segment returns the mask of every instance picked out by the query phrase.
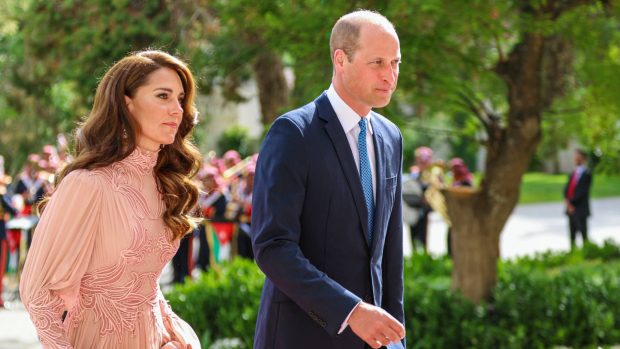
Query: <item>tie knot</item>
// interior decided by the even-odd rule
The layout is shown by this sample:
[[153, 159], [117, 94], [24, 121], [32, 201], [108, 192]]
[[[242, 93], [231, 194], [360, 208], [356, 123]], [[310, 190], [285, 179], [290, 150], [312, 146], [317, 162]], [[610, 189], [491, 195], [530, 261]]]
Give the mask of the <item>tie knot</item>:
[[366, 131], [367, 123], [366, 125], [366, 120], [365, 118], [361, 118], [358, 124], [359, 124], [361, 131], [365, 133]]

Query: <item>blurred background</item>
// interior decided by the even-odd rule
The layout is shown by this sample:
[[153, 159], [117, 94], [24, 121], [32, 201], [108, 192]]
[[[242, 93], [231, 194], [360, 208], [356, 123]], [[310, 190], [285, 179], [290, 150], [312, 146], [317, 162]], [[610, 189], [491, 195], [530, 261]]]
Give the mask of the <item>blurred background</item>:
[[[308, 103], [329, 87], [332, 73], [328, 42], [332, 26], [341, 15], [360, 7], [379, 11], [393, 22], [400, 38], [402, 59], [398, 87], [389, 106], [378, 111], [400, 126], [404, 141], [403, 179], [414, 179], [410, 192], [420, 203], [411, 207], [405, 222], [406, 283], [405, 298], [410, 348], [528, 348], [609, 346], [620, 343], [620, 61], [620, 2], [612, 0], [386, 0], [380, 1], [104, 0], [1, 0], [0, 15], [0, 192], [8, 205], [0, 210], [5, 231], [0, 266], [5, 310], [0, 310], [0, 348], [37, 348], [36, 334], [18, 300], [17, 281], [37, 219], [30, 207], [51, 189], [55, 172], [71, 159], [73, 129], [90, 111], [96, 86], [106, 70], [129, 52], [146, 48], [163, 49], [187, 61], [199, 86], [198, 109], [201, 117], [193, 138], [205, 157], [199, 181], [205, 191], [220, 191], [226, 202], [218, 209], [208, 200], [201, 201], [206, 223], [188, 239], [181, 262], [168, 266], [162, 280], [174, 309], [200, 331], [206, 348], [250, 348], [263, 275], [253, 263], [248, 238], [253, 170], [261, 141], [274, 119], [287, 110]], [[579, 238], [572, 248], [563, 203], [575, 165], [575, 149], [583, 150], [592, 175], [589, 243]]]

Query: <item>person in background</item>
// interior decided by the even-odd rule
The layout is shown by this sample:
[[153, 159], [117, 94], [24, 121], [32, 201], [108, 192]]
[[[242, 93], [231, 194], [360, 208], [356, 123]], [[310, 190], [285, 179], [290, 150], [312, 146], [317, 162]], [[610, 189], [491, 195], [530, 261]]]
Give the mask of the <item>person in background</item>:
[[41, 200], [47, 192], [46, 179], [41, 176], [42, 172], [39, 164], [41, 161], [41, 156], [33, 153], [28, 156], [28, 159], [24, 166], [22, 171], [18, 177], [13, 191], [15, 195], [20, 197], [13, 198], [15, 207], [19, 210], [19, 214], [25, 216], [33, 214], [33, 206]]
[[576, 245], [576, 238], [579, 233], [584, 244], [588, 241], [588, 229], [587, 220], [590, 215], [590, 189], [592, 181], [592, 175], [587, 166], [587, 155], [585, 151], [581, 149], [576, 149], [573, 158], [575, 166], [575, 170], [568, 176], [568, 180], [564, 188], [564, 192], [565, 212], [568, 217], [569, 221], [570, 245], [572, 250]]
[[452, 173], [452, 187], [469, 187], [473, 186], [473, 176], [466, 165], [463, 159], [456, 157], [449, 161], [450, 170]]
[[11, 182], [11, 178], [5, 175], [3, 165], [3, 159], [0, 155], [2, 166], [0, 166], [0, 308], [4, 307], [3, 297], [2, 299], [4, 274], [6, 270], [7, 266], [6, 264], [8, 256], [8, 245], [6, 223], [10, 216], [14, 216], [17, 214], [17, 210], [12, 206], [10, 200], [6, 197], [7, 191], [7, 187]]
[[251, 227], [252, 195], [254, 186], [255, 164], [251, 162], [245, 168], [243, 172], [243, 177], [239, 185], [235, 198], [238, 202], [238, 215], [237, 219], [239, 226], [239, 231], [237, 237], [238, 256], [252, 260], [254, 256], [252, 248], [250, 234]]
[[415, 162], [411, 169], [410, 178], [418, 182], [422, 192], [421, 198], [418, 202], [416, 207], [418, 211], [417, 221], [412, 225], [410, 225], [411, 242], [414, 249], [420, 247], [423, 251], [427, 251], [428, 217], [432, 209], [424, 197], [424, 194], [430, 184], [431, 168], [433, 161], [433, 152], [431, 148], [424, 146], [415, 149]]
[[[450, 170], [452, 173], [452, 187], [469, 187], [473, 186], [473, 176], [466, 165], [463, 159], [456, 157], [449, 161]], [[447, 235], [447, 252], [449, 257], [453, 256], [452, 255], [451, 234], [451, 227], [449, 225]]]
[[209, 166], [205, 166], [199, 175], [203, 185], [203, 191], [199, 198], [199, 205], [203, 213], [204, 220], [199, 228], [199, 239], [200, 243], [199, 254], [197, 260], [197, 266], [205, 272], [209, 267], [211, 259], [218, 257], [216, 256], [211, 256], [211, 249], [208, 241], [207, 234], [212, 232], [207, 227], [213, 223], [229, 222], [226, 216], [227, 209], [230, 199], [230, 193], [217, 168]]

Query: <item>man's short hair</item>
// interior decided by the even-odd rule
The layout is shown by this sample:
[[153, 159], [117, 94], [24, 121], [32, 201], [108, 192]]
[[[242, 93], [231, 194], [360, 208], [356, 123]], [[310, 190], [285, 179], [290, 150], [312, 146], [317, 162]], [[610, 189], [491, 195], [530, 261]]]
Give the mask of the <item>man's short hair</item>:
[[586, 151], [584, 149], [580, 148], [576, 148], [575, 150], [575, 154], [576, 153], [580, 155], [585, 159], [587, 159], [588, 155]]
[[330, 39], [330, 56], [333, 60], [334, 53], [337, 49], [341, 49], [346, 53], [348, 61], [352, 61], [355, 53], [359, 46], [358, 41], [362, 24], [368, 23], [383, 26], [390, 30], [395, 30], [394, 26], [385, 16], [373, 11], [360, 9], [340, 17], [332, 29]]

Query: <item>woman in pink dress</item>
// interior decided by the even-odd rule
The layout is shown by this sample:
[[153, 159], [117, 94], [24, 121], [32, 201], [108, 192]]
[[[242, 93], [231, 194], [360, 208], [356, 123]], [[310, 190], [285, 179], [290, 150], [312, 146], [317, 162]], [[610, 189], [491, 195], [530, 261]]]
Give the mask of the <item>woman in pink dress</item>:
[[195, 124], [195, 87], [192, 75], [184, 63], [169, 54], [159, 51], [142, 51], [123, 58], [108, 71], [99, 84], [91, 113], [75, 133], [75, 159], [59, 173], [54, 193], [40, 204], [42, 213], [24, 269], [20, 286], [21, 298], [30, 315], [44, 348], [125, 348], [129, 349], [172, 348], [200, 348], [199, 341], [190, 326], [174, 314], [163, 297], [158, 280], [164, 267], [175, 253], [181, 237], [190, 232], [196, 221], [190, 214], [197, 203], [198, 190], [191, 180], [199, 168], [200, 156], [188, 138]]

